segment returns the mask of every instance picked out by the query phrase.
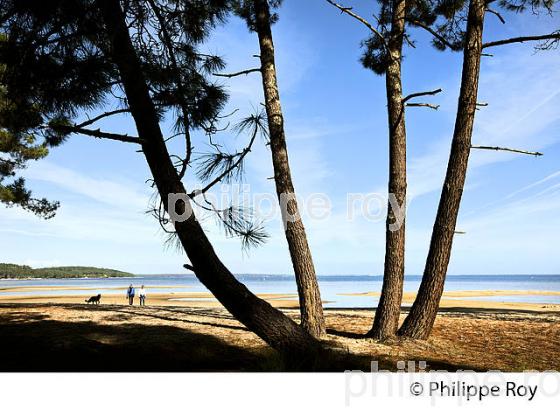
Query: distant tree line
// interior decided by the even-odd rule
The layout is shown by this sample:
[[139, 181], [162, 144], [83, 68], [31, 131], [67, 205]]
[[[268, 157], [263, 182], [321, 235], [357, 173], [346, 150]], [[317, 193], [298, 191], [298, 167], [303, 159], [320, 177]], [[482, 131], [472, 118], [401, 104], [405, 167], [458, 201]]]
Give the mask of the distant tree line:
[[40, 268], [34, 269], [29, 266], [25, 265], [10, 264], [0, 263], [0, 279], [21, 279], [36, 278], [53, 279], [76, 278], [97, 278], [120, 277], [133, 277], [133, 274], [116, 270], [110, 269], [92, 267], [72, 266], [58, 267]]

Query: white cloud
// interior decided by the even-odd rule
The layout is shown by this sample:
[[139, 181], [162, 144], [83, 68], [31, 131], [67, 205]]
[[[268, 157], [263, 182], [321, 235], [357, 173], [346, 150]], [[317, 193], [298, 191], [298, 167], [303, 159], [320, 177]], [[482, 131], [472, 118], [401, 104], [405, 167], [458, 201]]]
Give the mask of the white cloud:
[[539, 180], [524, 187], [509, 194], [505, 199], [509, 199], [514, 197], [521, 193], [525, 192], [533, 188], [541, 185], [560, 176], [560, 171], [557, 171]]
[[54, 184], [67, 191], [84, 196], [90, 199], [115, 207], [127, 209], [146, 209], [149, 201], [149, 195], [146, 191], [146, 187], [140, 187], [137, 181], [129, 181], [115, 182], [115, 179], [102, 178], [89, 176], [82, 174], [68, 168], [62, 167], [46, 160], [43, 160], [32, 164], [21, 174], [30, 180], [43, 181]]
[[[482, 66], [479, 100], [488, 102], [489, 106], [477, 111], [473, 141], [474, 145], [496, 145], [531, 150], [543, 150], [560, 141], [560, 135], [546, 132], [553, 126], [557, 125], [560, 118], [560, 112], [557, 108], [560, 103], [560, 71], [552, 69], [557, 62], [557, 56], [552, 53], [540, 53], [534, 56], [525, 48], [498, 54], [491, 63]], [[411, 158], [409, 168], [409, 188], [410, 196], [418, 196], [440, 189], [446, 170], [452, 133], [451, 129], [448, 135], [439, 139], [425, 155]], [[495, 163], [521, 159], [525, 156], [500, 152], [492, 152], [472, 150], [469, 165], [469, 170]]]

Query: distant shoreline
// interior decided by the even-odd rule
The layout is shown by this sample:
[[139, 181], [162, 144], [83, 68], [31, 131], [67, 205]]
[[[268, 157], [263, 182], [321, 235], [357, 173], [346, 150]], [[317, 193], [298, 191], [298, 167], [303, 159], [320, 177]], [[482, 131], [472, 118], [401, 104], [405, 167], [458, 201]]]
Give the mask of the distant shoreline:
[[101, 279], [117, 277], [134, 277], [135, 275], [131, 273], [112, 269], [102, 268], [87, 266], [65, 266], [38, 268], [33, 268], [27, 265], [22, 265], [6, 263], [0, 263], [0, 279], [17, 280], [23, 279], [28, 280], [68, 279]]

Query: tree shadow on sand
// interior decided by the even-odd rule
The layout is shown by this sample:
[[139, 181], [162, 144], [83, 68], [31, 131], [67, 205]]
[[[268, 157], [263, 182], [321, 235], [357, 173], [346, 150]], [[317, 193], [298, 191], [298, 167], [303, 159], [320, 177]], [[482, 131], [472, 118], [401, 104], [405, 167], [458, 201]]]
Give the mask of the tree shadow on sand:
[[[89, 320], [77, 321], [53, 320], [41, 313], [26, 311], [26, 305], [2, 305], [12, 309], [17, 307], [18, 311], [0, 309], [0, 371], [148, 371], [152, 372], [167, 371], [319, 371], [370, 370], [372, 360], [376, 360], [380, 369], [397, 370], [395, 357], [351, 354], [345, 347], [329, 343], [320, 357], [311, 357], [306, 361], [293, 362], [263, 344], [246, 348], [231, 344], [220, 338], [210, 334], [177, 327], [175, 323], [180, 322], [250, 332], [225, 313], [215, 310], [199, 308], [143, 308], [113, 305], [90, 306], [57, 304], [56, 307], [75, 311], [104, 311], [114, 313], [105, 319], [103, 324]], [[134, 316], [141, 316], [163, 320], [162, 324], [141, 324], [127, 321]], [[453, 370], [457, 368], [448, 363], [430, 363], [431, 368]], [[358, 335], [340, 333], [330, 329], [329, 333], [348, 338], [358, 338]], [[232, 323], [216, 323], [216, 319], [226, 319]], [[195, 315], [209, 320], [192, 319]]]
[[[208, 334], [177, 327], [173, 323], [180, 321], [217, 327], [247, 331], [243, 326], [224, 325], [217, 323], [207, 323], [188, 319], [187, 312], [183, 312], [187, 318], [164, 316], [158, 308], [142, 309], [111, 305], [99, 306], [55, 305], [70, 311], [104, 311], [117, 313], [121, 318], [112, 323], [110, 316], [101, 324], [90, 320], [76, 321], [54, 320], [43, 314], [26, 311], [26, 307], [39, 307], [31, 304], [26, 306], [20, 305], [0, 305], [0, 371], [70, 371], [74, 372], [123, 371], [129, 372], [142, 371], [156, 372], [193, 371], [337, 371], [360, 368], [367, 369], [369, 365], [369, 358], [360, 358], [337, 351], [329, 352], [329, 362], [316, 358], [295, 362], [288, 357], [283, 357], [272, 349], [263, 344], [245, 348], [231, 344], [221, 338]], [[144, 316], [169, 321], [170, 325], [127, 322], [131, 315]], [[200, 315], [204, 317], [216, 316], [201, 309]], [[17, 311], [3, 311], [2, 307], [17, 308]], [[171, 309], [175, 315], [182, 312]], [[188, 315], [195, 313], [189, 309]]]
[[2, 315], [0, 326], [0, 370], [5, 371], [213, 371], [256, 370], [261, 366], [262, 358], [257, 354], [229, 344], [211, 335], [200, 334], [170, 326], [150, 326], [135, 324], [101, 325], [94, 322], [68, 322], [53, 320], [44, 320], [24, 322]]
[[192, 308], [177, 308], [149, 307], [141, 307], [143, 308], [114, 305], [99, 305], [93, 306], [75, 305], [63, 306], [71, 311], [89, 311], [93, 309], [100, 311], [114, 312], [119, 313], [121, 318], [138, 316], [156, 319], [173, 322], [178, 322], [222, 328], [236, 330], [247, 330], [247, 328], [240, 324], [236, 325], [232, 325], [223, 323], [218, 323], [209, 321], [193, 320], [186, 319], [184, 315], [204, 317], [214, 319], [225, 319], [234, 320], [232, 316], [215, 313], [208, 309]]

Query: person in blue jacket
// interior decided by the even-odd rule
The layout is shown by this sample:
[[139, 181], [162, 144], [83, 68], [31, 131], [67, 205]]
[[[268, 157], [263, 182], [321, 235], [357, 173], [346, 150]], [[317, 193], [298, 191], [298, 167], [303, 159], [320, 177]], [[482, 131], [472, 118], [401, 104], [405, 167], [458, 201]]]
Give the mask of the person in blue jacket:
[[135, 290], [132, 284], [131, 284], [128, 289], [127, 292], [127, 296], [129, 303], [129, 305], [133, 305], [135, 293]]

